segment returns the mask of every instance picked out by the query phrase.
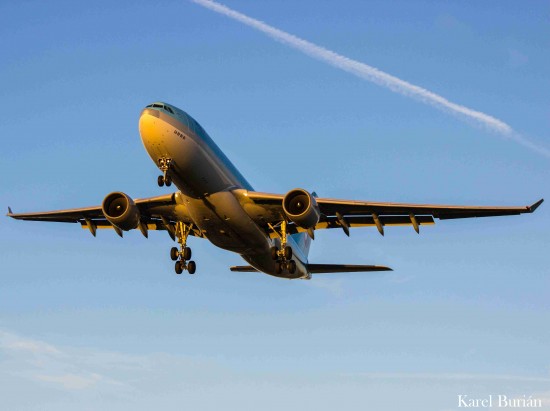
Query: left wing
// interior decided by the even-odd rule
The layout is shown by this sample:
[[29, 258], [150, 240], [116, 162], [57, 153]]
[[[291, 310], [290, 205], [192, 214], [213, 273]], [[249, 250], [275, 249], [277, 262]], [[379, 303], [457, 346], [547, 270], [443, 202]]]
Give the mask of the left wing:
[[[321, 212], [321, 219], [314, 229], [337, 228], [344, 228], [347, 234], [345, 226], [350, 227], [376, 226], [382, 235], [384, 231], [384, 225], [412, 225], [418, 233], [420, 225], [434, 224], [434, 218], [442, 219], [450, 219], [518, 215], [524, 213], [533, 213], [543, 201], [542, 199], [529, 206], [510, 207], [506, 206], [468, 206], [379, 202], [375, 202], [321, 198], [315, 198]], [[250, 191], [246, 195], [256, 205], [261, 207], [265, 210], [269, 224], [284, 219], [284, 213], [282, 206], [284, 195], [254, 192]], [[301, 232], [305, 230], [292, 224], [291, 232]]]
[[[122, 237], [122, 231], [116, 227], [112, 226], [104, 215], [101, 206], [87, 207], [53, 211], [26, 213], [13, 213], [9, 207], [7, 216], [19, 220], [56, 222], [75, 223], [80, 223], [83, 229], [88, 229], [95, 237], [96, 229], [109, 228], [113, 228]], [[176, 202], [173, 194], [133, 200], [140, 212], [140, 223], [139, 228], [146, 237], [148, 230], [167, 230], [172, 237], [174, 234], [174, 230], [173, 223], [177, 220], [181, 221], [181, 213], [176, 216]], [[197, 230], [194, 230], [189, 234], [201, 237], [203, 235]]]

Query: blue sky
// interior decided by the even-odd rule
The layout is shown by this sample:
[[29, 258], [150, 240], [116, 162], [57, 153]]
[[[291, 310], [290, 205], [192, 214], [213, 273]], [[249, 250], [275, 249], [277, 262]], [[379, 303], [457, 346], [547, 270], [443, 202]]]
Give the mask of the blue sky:
[[[533, 216], [439, 222], [416, 233], [410, 228], [389, 228], [383, 238], [373, 229], [353, 230], [349, 239], [340, 231], [318, 233], [310, 255], [313, 262], [383, 264], [395, 268], [393, 273], [321, 275], [310, 281], [288, 281], [257, 274], [229, 272], [228, 267], [242, 260], [201, 240], [191, 240], [198, 271], [195, 276], [176, 276], [167, 252], [173, 243], [165, 233], [152, 233], [148, 241], [134, 231], [121, 239], [111, 231], [100, 231], [96, 239], [76, 225], [19, 222], [3, 218], [0, 227], [0, 396], [6, 409], [27, 410], [194, 408], [204, 409], [315, 409], [457, 410], [457, 395], [484, 396], [491, 394], [545, 398], [550, 408], [550, 212], [546, 202]], [[297, 186], [316, 191], [321, 196], [369, 200], [494, 205], [524, 205], [549, 195], [550, 159], [503, 137], [313, 59], [250, 28], [190, 2], [26, 3], [0, 3], [2, 136], [0, 204], [18, 211], [37, 211], [100, 204], [106, 194], [119, 189], [137, 198], [169, 192], [156, 186], [157, 170], [141, 144], [136, 124], [141, 108], [153, 101], [168, 101], [194, 116], [257, 190], [283, 193]], [[503, 121], [540, 146], [550, 148], [550, 31], [548, 2], [395, 2], [271, 1], [253, 2], [232, 0], [225, 5], [340, 54], [365, 63]]]

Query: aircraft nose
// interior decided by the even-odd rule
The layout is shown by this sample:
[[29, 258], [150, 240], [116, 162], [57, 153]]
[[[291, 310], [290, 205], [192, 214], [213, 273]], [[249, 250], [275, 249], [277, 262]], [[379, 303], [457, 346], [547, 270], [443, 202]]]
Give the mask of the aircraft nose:
[[139, 132], [143, 143], [145, 147], [150, 154], [155, 153], [162, 143], [163, 135], [162, 131], [159, 111], [153, 109], [145, 108], [141, 113], [139, 120]]

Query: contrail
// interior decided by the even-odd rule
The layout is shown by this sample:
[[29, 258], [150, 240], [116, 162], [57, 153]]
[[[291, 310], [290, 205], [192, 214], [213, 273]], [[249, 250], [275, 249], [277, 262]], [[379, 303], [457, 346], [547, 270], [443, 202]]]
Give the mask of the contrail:
[[489, 115], [452, 102], [443, 97], [424, 88], [405, 81], [364, 63], [349, 58], [317, 45], [269, 25], [263, 22], [236, 11], [222, 4], [209, 0], [190, 0], [190, 1], [240, 22], [261, 32], [282, 43], [298, 50], [309, 56], [319, 60], [364, 79], [403, 95], [412, 98], [439, 109], [457, 116], [463, 120], [470, 122], [508, 138], [538, 153], [550, 158], [550, 150], [535, 143], [524, 137], [505, 122]]

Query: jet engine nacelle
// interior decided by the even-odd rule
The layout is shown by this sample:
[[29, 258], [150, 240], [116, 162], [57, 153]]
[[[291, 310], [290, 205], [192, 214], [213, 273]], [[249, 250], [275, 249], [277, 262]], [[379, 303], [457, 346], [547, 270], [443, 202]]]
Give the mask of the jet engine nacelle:
[[120, 192], [114, 192], [107, 195], [103, 201], [102, 206], [102, 211], [106, 219], [113, 225], [125, 231], [137, 228], [140, 220], [140, 213], [138, 208], [130, 197], [124, 193]]
[[307, 229], [314, 228], [319, 221], [320, 217], [320, 211], [315, 199], [310, 193], [302, 189], [295, 189], [288, 192], [283, 199], [283, 209], [289, 220], [299, 226]]

